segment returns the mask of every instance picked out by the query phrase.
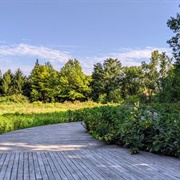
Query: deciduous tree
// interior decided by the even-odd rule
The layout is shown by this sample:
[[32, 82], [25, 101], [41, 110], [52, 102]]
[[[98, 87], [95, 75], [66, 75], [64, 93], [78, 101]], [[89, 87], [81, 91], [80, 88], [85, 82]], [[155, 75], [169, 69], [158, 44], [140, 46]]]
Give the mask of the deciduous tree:
[[90, 78], [83, 73], [82, 68], [78, 60], [74, 59], [75, 60], [69, 60], [60, 71], [60, 76], [59, 80], [61, 88], [60, 86], [60, 89], [59, 98], [64, 101], [66, 100], [70, 101], [79, 100], [86, 100], [88, 97], [91, 90], [89, 85], [90, 83]]
[[[105, 102], [108, 101], [112, 101], [111, 97], [113, 92], [115, 91], [117, 92], [115, 93], [120, 92], [116, 90], [120, 88], [120, 83], [122, 70], [122, 66], [121, 62], [117, 59], [115, 59], [109, 58], [105, 60], [103, 64], [99, 63], [95, 64], [94, 66], [94, 70], [92, 74], [92, 84], [91, 82], [92, 90], [92, 96], [95, 101], [98, 101], [98, 99], [101, 101]], [[113, 98], [114, 100], [114, 97]]]
[[[170, 18], [167, 22], [167, 26], [172, 30], [175, 35], [169, 40], [167, 42], [170, 46], [172, 48], [174, 57], [176, 60], [175, 64], [176, 63], [179, 67], [180, 65], [180, 13], [177, 13], [175, 18], [173, 17]], [[180, 8], [180, 5], [179, 6]]]
[[[169, 44], [173, 51], [173, 55], [176, 61], [175, 60], [173, 75], [173, 88], [171, 89], [171, 93], [172, 99], [174, 99], [176, 101], [180, 101], [180, 13], [178, 12], [175, 17], [176, 18], [172, 17], [167, 21], [167, 26], [172, 30], [175, 35], [169, 40], [166, 42]], [[180, 5], [179, 6], [180, 8]]]
[[31, 86], [31, 100], [33, 101], [40, 100], [44, 102], [49, 102], [54, 101], [55, 92], [56, 88], [56, 81], [58, 72], [55, 70], [54, 69], [50, 63], [46, 63], [45, 65], [40, 65], [37, 60], [36, 63], [32, 71], [30, 76]]

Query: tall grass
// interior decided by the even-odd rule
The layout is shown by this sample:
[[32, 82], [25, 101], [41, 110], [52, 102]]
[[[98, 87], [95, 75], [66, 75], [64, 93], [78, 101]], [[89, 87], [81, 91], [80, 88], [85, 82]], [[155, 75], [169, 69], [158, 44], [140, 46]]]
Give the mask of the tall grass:
[[0, 115], [6, 114], [9, 113], [22, 113], [26, 114], [37, 113], [42, 113], [62, 111], [73, 110], [82, 109], [82, 108], [102, 106], [101, 104], [93, 102], [94, 101], [81, 102], [77, 101], [73, 102], [55, 103], [44, 103], [37, 101], [39, 102], [29, 103], [11, 103], [13, 102], [7, 103], [0, 103]]
[[1, 103], [0, 106], [0, 134], [7, 132], [12, 131], [19, 129], [31, 127], [44, 125], [51, 124], [61, 123], [73, 121], [73, 118], [70, 118], [71, 116], [70, 110], [76, 110], [89, 107], [101, 106], [101, 104], [98, 104], [91, 101], [89, 101], [82, 103], [77, 101], [73, 103], [69, 102], [61, 103], [50, 103], [44, 104], [40, 102], [30, 103]]

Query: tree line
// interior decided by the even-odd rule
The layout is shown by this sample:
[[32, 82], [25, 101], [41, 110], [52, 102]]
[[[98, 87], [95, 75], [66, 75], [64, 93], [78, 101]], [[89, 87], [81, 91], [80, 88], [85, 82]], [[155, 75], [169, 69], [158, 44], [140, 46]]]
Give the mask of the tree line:
[[84, 101], [91, 99], [97, 102], [105, 103], [110, 102], [118, 103], [124, 100], [132, 97], [135, 98], [143, 98], [148, 101], [152, 101], [156, 98], [163, 102], [169, 102], [176, 101], [176, 94], [173, 94], [174, 89], [173, 78], [174, 67], [172, 63], [172, 59], [167, 56], [165, 52], [159, 53], [157, 50], [152, 53], [150, 63], [142, 62], [140, 66], [136, 66], [124, 67], [118, 59], [108, 58], [102, 63], [98, 63], [94, 65], [94, 68], [91, 76], [88, 76], [83, 73], [81, 65], [77, 59], [70, 60], [62, 67], [60, 71], [55, 70], [53, 66], [48, 62], [43, 65], [39, 64], [38, 59], [29, 76], [25, 76], [19, 68], [14, 74], [9, 70], [2, 75], [0, 75], [0, 92], [1, 96], [22, 95], [27, 97], [31, 101], [53, 102], [76, 101], [74, 100]]
[[4, 97], [5, 96], [20, 95], [28, 98], [30, 102], [38, 101], [47, 102], [53, 102], [76, 101], [74, 100], [84, 101], [91, 99], [94, 101], [103, 103], [112, 102], [118, 103], [127, 99], [139, 99], [150, 102], [154, 101], [163, 102], [175, 102], [180, 101], [180, 15], [178, 12], [175, 18], [171, 17], [167, 22], [167, 26], [172, 30], [175, 35], [171, 39], [167, 41], [172, 49], [175, 62], [176, 63], [172, 64], [173, 58], [168, 57], [165, 51], [161, 53], [157, 51], [152, 52], [149, 64], [143, 61], [140, 66], [136, 66], [124, 67], [118, 59], [109, 58], [104, 60], [104, 62], [95, 64], [93, 71], [91, 76], [88, 76], [83, 73], [81, 65], [77, 59], [70, 60], [58, 71], [48, 62], [43, 65], [37, 60], [29, 76], [25, 76], [19, 68], [14, 74], [10, 69], [6, 72], [4, 74], [0, 73], [0, 96]]

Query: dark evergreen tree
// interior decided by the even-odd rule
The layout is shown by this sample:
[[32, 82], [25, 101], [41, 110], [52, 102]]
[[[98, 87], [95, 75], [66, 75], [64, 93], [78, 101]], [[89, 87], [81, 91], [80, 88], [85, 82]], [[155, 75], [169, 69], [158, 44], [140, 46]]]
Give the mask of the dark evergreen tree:
[[28, 97], [29, 100], [31, 100], [31, 82], [29, 77], [25, 76], [24, 77], [24, 83], [22, 89], [23, 93], [22, 94], [27, 97]]
[[23, 87], [25, 82], [25, 78], [21, 70], [19, 69], [18, 69], [13, 76], [13, 92], [16, 94], [23, 94]]
[[10, 69], [8, 71], [3, 74], [2, 87], [2, 88], [3, 95], [7, 95], [6, 96], [14, 94], [13, 93], [13, 75]]
[[91, 96], [94, 101], [97, 101], [100, 95], [105, 93], [104, 80], [104, 71], [103, 67], [101, 63], [98, 63], [94, 65], [94, 70], [92, 74], [92, 78], [91, 87], [92, 89]]

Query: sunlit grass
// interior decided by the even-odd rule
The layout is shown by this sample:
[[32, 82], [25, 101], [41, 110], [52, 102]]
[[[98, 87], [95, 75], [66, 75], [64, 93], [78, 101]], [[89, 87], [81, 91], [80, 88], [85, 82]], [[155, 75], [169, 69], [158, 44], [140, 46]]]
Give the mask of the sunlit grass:
[[92, 101], [82, 102], [77, 101], [75, 102], [55, 103], [45, 103], [45, 104], [40, 102], [30, 103], [0, 103], [0, 115], [6, 114], [9, 113], [22, 113], [26, 114], [37, 113], [47, 113], [54, 112], [71, 110], [75, 110], [83, 108], [99, 106], [103, 106], [100, 104], [96, 103]]
[[7, 132], [25, 128], [39, 126], [43, 125], [60, 123], [69, 122], [73, 121], [73, 118], [72, 118], [70, 113], [74, 110], [75, 110], [94, 107], [101, 106], [103, 105], [91, 101], [83, 102], [84, 103], [77, 101], [76, 102], [54, 103], [49, 103], [43, 104], [42, 102], [28, 103], [0, 103], [0, 134]]

